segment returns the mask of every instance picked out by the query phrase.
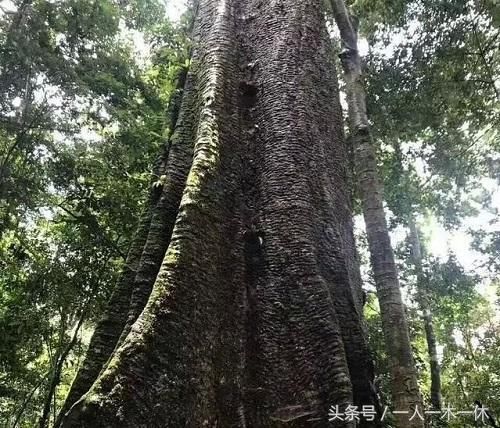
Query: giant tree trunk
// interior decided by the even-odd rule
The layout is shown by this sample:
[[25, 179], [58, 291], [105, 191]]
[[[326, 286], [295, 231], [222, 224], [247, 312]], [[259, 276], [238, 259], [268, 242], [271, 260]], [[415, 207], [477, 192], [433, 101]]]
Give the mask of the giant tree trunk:
[[336, 22], [340, 32], [343, 48], [341, 58], [346, 86], [350, 132], [350, 139], [353, 146], [355, 170], [358, 180], [373, 272], [380, 307], [386, 347], [390, 360], [393, 404], [396, 411], [409, 411], [410, 415], [402, 413], [396, 415], [396, 423], [399, 428], [416, 427], [423, 427], [424, 422], [418, 417], [408, 420], [416, 407], [423, 413], [422, 403], [417, 382], [417, 376], [410, 341], [404, 305], [402, 299], [397, 270], [387, 225], [383, 203], [383, 188], [379, 178], [376, 159], [366, 107], [366, 99], [361, 62], [357, 45], [357, 23], [350, 15], [343, 0], [331, 0]]
[[427, 345], [430, 363], [431, 385], [431, 404], [435, 410], [441, 410], [442, 404], [440, 364], [438, 358], [437, 343], [434, 331], [433, 319], [432, 314], [429, 296], [425, 282], [422, 269], [422, 250], [417, 226], [414, 219], [410, 218], [409, 222], [411, 251], [414, 266], [416, 270], [417, 284], [417, 301], [423, 313], [423, 319]]
[[[129, 314], [143, 313], [123, 335], [112, 357], [89, 391], [80, 398], [63, 418], [62, 427], [300, 427], [355, 426], [352, 421], [327, 422], [330, 406], [367, 405], [376, 403], [371, 384], [373, 373], [363, 331], [360, 281], [352, 231], [350, 194], [347, 183], [347, 159], [332, 51], [325, 25], [323, 3], [309, 0], [199, 0], [195, 24], [192, 65], [187, 78], [181, 110], [168, 155], [165, 187], [161, 199], [166, 207], [151, 218], [129, 305]], [[172, 229], [156, 227], [157, 221], [168, 225], [173, 218]], [[156, 260], [162, 260], [158, 275], [153, 270]], [[152, 292], [146, 279], [156, 277]], [[377, 426], [375, 422], [362, 422], [361, 426]]]

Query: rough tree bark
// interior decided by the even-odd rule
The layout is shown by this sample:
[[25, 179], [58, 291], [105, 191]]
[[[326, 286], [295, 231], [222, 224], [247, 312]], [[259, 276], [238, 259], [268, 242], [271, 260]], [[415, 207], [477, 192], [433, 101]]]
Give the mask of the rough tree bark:
[[442, 405], [441, 382], [440, 366], [438, 358], [437, 347], [437, 342], [434, 331], [433, 319], [428, 291], [426, 286], [422, 268], [422, 249], [417, 226], [414, 218], [412, 216], [409, 221], [411, 254], [413, 263], [416, 269], [417, 285], [417, 298], [419, 306], [423, 313], [423, 319], [427, 345], [430, 362], [431, 386], [431, 404], [435, 410], [441, 410]]
[[[62, 427], [328, 427], [355, 427], [355, 421], [328, 422], [330, 406], [373, 405], [376, 399], [372, 390], [373, 368], [364, 337], [360, 281], [352, 231], [350, 196], [347, 180], [347, 157], [332, 49], [325, 24], [323, 2], [307, 0], [200, 0], [194, 27], [192, 63], [185, 85], [183, 100], [165, 168], [166, 179], [158, 213], [151, 217], [148, 235], [137, 267], [127, 315], [143, 312], [123, 334], [108, 363], [90, 389], [75, 402], [61, 420]], [[362, 421], [361, 427], [377, 426], [375, 422]], [[152, 292], [148, 284], [151, 278], [156, 278]], [[157, 260], [162, 262], [158, 273], [154, 272]]]
[[[136, 319], [140, 312], [136, 307], [137, 303], [132, 304], [132, 296], [143, 295], [149, 294], [157, 274], [170, 237], [168, 230], [173, 228], [172, 216], [165, 215], [166, 196], [162, 196], [168, 191], [172, 193], [171, 186], [159, 186], [167, 173], [166, 165], [172, 143], [170, 138], [163, 148], [155, 164], [152, 175], [151, 188], [134, 237], [131, 244], [122, 272], [109, 301], [104, 315], [96, 327], [83, 363], [72, 383], [70, 390], [54, 427], [60, 426], [62, 417], [78, 399], [88, 391], [103, 369], [120, 341], [122, 335]], [[177, 89], [170, 102], [167, 114], [167, 124], [171, 130], [175, 127], [178, 119], [187, 70], [183, 68], [177, 78]], [[166, 238], [157, 240], [154, 232], [161, 228]], [[154, 253], [153, 246], [158, 254], [153, 261], [148, 257], [148, 253]], [[144, 281], [144, 273], [146, 269], [150, 272], [149, 281]], [[172, 211], [177, 209], [179, 202], [174, 201]], [[157, 222], [152, 225], [153, 218]]]
[[[402, 299], [397, 270], [387, 225], [383, 203], [383, 187], [378, 175], [375, 149], [373, 144], [366, 106], [366, 96], [363, 78], [362, 66], [357, 44], [357, 21], [349, 13], [343, 0], [331, 0], [334, 17], [340, 32], [343, 50], [341, 54], [341, 59], [346, 87], [350, 133], [350, 140], [353, 146], [355, 170], [359, 186], [372, 266], [381, 313], [386, 347], [390, 358], [392, 395], [395, 410], [412, 412], [417, 407], [423, 412], [422, 404], [408, 330], [404, 305]], [[410, 422], [407, 414], [399, 414], [395, 416], [397, 426], [401, 428], [414, 427], [423, 427], [424, 423], [418, 416]]]

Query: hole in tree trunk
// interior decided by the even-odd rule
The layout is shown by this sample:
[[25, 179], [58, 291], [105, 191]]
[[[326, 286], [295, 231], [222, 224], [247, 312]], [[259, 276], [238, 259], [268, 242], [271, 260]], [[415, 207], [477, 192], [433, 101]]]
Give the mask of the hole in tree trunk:
[[243, 107], [249, 107], [253, 106], [256, 102], [257, 98], [258, 90], [256, 86], [250, 82], [244, 81], [240, 83], [240, 88], [241, 100]]

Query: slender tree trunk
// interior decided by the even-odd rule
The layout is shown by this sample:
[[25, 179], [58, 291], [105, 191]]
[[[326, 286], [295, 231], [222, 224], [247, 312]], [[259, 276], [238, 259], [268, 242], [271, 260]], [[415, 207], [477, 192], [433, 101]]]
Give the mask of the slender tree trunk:
[[[361, 61], [357, 45], [357, 23], [355, 18], [350, 15], [343, 0], [332, 0], [332, 6], [336, 22], [340, 32], [343, 48], [341, 58], [346, 86], [350, 132], [350, 140], [353, 145], [355, 168], [362, 200], [362, 206], [372, 264], [381, 312], [385, 341], [390, 360], [393, 403], [395, 410], [412, 412], [417, 407], [423, 412], [422, 404], [417, 381], [417, 375], [412, 353], [404, 305], [402, 299], [398, 276], [383, 206], [383, 187], [378, 175], [376, 156], [366, 109], [366, 98]], [[407, 414], [396, 415], [397, 426], [401, 428], [414, 427], [423, 427], [423, 422], [418, 416], [410, 422]]]
[[[151, 219], [148, 235], [137, 270], [129, 320], [113, 356], [92, 387], [72, 407], [62, 420], [62, 427], [331, 427], [355, 427], [355, 421], [328, 421], [330, 406], [373, 405], [376, 399], [372, 391], [373, 370], [363, 331], [360, 281], [352, 231], [350, 196], [347, 181], [347, 157], [332, 49], [325, 24], [323, 3], [309, 0], [200, 0], [193, 33], [194, 50], [178, 124], [173, 136], [166, 170], [167, 180], [162, 197], [171, 201]], [[173, 220], [173, 230], [158, 228], [154, 223]], [[152, 292], [145, 282], [141, 276], [156, 279]], [[158, 274], [151, 268], [159, 258], [162, 263]], [[378, 426], [377, 422], [361, 422], [362, 427]]]
[[[25, 411], [32, 399], [37, 390], [41, 387], [45, 380], [45, 376], [49, 376], [50, 373], [46, 373], [44, 377], [43, 375], [35, 385], [32, 390], [31, 390], [23, 401], [19, 409], [15, 414], [15, 417], [13, 418], [13, 422], [11, 426], [12, 428], [16, 428], [20, 422]], [[9, 418], [9, 424], [11, 419]]]
[[423, 319], [428, 351], [430, 362], [431, 386], [431, 403], [434, 409], [441, 410], [442, 404], [440, 367], [437, 350], [437, 343], [434, 331], [433, 320], [429, 296], [423, 275], [422, 266], [422, 249], [417, 226], [413, 216], [409, 221], [410, 237], [411, 251], [414, 267], [415, 265], [417, 280], [417, 293], [418, 303], [423, 313]]
[[[52, 374], [43, 409], [39, 422], [39, 427], [44, 428], [49, 424], [51, 405], [56, 392], [57, 386], [59, 385], [64, 365], [68, 356], [78, 341], [78, 335], [85, 319], [87, 306], [86, 304], [80, 316], [70, 341], [57, 357], [54, 359], [54, 366], [52, 370]], [[56, 404], [54, 400], [54, 408]]]

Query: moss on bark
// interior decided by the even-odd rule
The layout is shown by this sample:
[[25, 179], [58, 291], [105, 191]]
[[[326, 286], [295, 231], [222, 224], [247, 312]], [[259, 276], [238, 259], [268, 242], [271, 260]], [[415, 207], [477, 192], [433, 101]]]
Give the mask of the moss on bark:
[[[180, 122], [194, 133], [178, 133], [169, 155], [170, 177], [178, 183], [166, 191], [164, 198], [180, 195], [179, 205], [167, 213], [175, 221], [152, 291], [143, 288], [135, 309], [143, 311], [127, 331], [104, 372], [64, 419], [63, 427], [334, 427], [328, 421], [328, 411], [331, 405], [372, 404], [371, 365], [364, 338], [359, 303], [359, 273], [353, 245], [349, 189], [347, 183], [347, 159], [337, 85], [322, 3], [303, 0], [200, 0], [194, 31], [193, 57]], [[161, 251], [151, 247], [155, 261]], [[336, 426], [354, 427], [351, 421]]]

